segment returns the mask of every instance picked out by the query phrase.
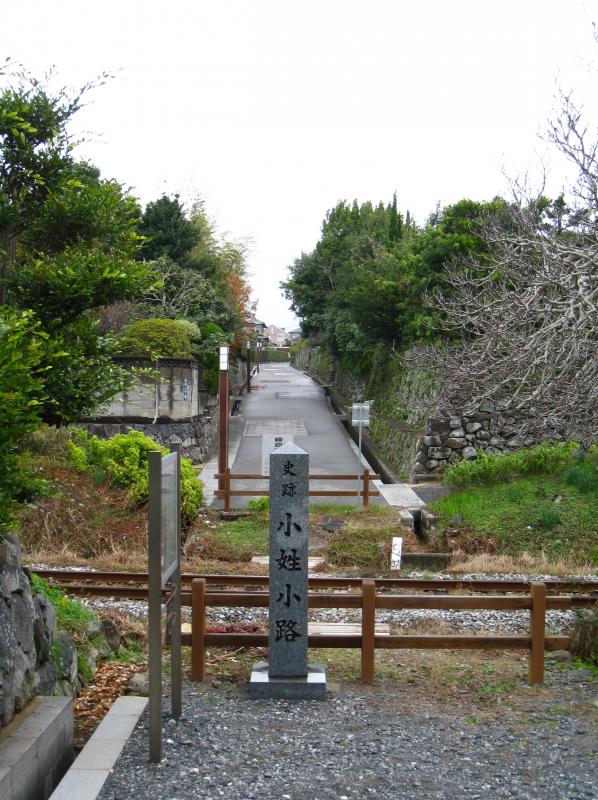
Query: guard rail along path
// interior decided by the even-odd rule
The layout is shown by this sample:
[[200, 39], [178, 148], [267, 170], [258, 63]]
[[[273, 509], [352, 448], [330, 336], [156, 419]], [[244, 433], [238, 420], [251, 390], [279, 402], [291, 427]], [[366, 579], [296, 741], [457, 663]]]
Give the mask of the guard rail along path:
[[[380, 479], [380, 475], [370, 473], [368, 469], [364, 469], [363, 473], [359, 475], [353, 474], [340, 474], [332, 475], [310, 474], [309, 481], [323, 480], [328, 481], [356, 481], [361, 482], [362, 488], [358, 490], [309, 490], [309, 496], [330, 497], [361, 497], [363, 507], [369, 507], [369, 498], [380, 496], [379, 490], [370, 487], [370, 481]], [[257, 474], [232, 474], [228, 467], [223, 472], [219, 472], [214, 475], [222, 484], [223, 488], [216, 491], [215, 496], [224, 500], [224, 511], [231, 511], [231, 497], [242, 496], [254, 497], [259, 496], [269, 496], [269, 489], [245, 489], [235, 490], [231, 489], [231, 480], [242, 480], [269, 481], [269, 476]]]
[[[308, 608], [362, 608], [362, 635], [332, 634], [309, 634], [308, 647], [341, 648], [361, 648], [361, 677], [364, 682], [373, 682], [375, 670], [375, 649], [529, 649], [529, 684], [543, 683], [544, 678], [544, 651], [567, 649], [570, 644], [570, 636], [545, 636], [545, 610], [570, 609], [575, 599], [570, 596], [547, 597], [546, 583], [532, 582], [529, 586], [529, 594], [505, 596], [439, 595], [433, 596], [386, 594], [377, 594], [375, 579], [362, 579], [360, 593], [337, 593], [309, 592]], [[376, 635], [375, 622], [376, 609], [408, 609], [495, 610], [510, 611], [530, 609], [530, 635]], [[191, 634], [183, 634], [181, 643], [192, 646], [192, 679], [199, 681], [204, 680], [205, 662], [205, 648], [210, 647], [268, 646], [268, 635], [259, 633], [210, 633], [206, 631], [206, 611], [207, 606], [258, 607], [268, 606], [269, 596], [267, 592], [241, 592], [207, 591], [206, 578], [195, 578], [192, 582], [192, 623]]]

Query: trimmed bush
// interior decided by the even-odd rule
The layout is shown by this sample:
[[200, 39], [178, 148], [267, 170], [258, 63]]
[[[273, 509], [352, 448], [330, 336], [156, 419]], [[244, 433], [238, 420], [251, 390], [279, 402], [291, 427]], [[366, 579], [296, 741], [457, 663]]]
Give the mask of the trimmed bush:
[[144, 319], [129, 324], [124, 327], [117, 340], [116, 345], [118, 352], [124, 355], [139, 356], [148, 356], [153, 359], [160, 358], [191, 358], [191, 325], [195, 334], [199, 333], [199, 328], [191, 323], [170, 319]]
[[[148, 455], [150, 451], [160, 450], [165, 456], [169, 451], [138, 431], [130, 431], [125, 434], [120, 434], [108, 439], [101, 439], [76, 429], [73, 433], [73, 441], [69, 442], [70, 459], [76, 468], [89, 471], [99, 483], [107, 482], [114, 487], [129, 487], [129, 497], [132, 503], [139, 504], [145, 502], [148, 496]], [[187, 526], [195, 519], [203, 499], [203, 486], [196, 476], [191, 461], [184, 458], [181, 461], [181, 513], [183, 525]]]
[[[487, 485], [509, 481], [515, 478], [537, 474], [554, 475], [562, 474], [575, 463], [575, 458], [579, 451], [579, 444], [575, 442], [569, 442], [562, 444], [543, 444], [533, 448], [524, 449], [511, 453], [493, 456], [487, 456], [482, 450], [475, 460], [458, 462], [445, 470], [444, 481], [450, 485], [458, 488]], [[589, 451], [593, 456], [598, 452], [598, 448], [594, 445]]]

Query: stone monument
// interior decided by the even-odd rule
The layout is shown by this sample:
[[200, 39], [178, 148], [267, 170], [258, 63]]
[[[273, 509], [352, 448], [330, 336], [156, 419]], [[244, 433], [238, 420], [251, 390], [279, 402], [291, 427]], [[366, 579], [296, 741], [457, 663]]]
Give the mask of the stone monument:
[[320, 699], [326, 696], [326, 678], [324, 665], [308, 665], [308, 520], [309, 498], [309, 455], [293, 443], [289, 442], [270, 453], [269, 624], [269, 662], [256, 664], [253, 669], [249, 686], [249, 696], [255, 698]]

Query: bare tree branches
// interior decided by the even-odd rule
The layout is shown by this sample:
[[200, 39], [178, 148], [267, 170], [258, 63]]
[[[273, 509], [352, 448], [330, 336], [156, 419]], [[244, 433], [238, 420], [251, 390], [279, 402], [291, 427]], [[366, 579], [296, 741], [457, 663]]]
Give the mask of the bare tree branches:
[[561, 112], [550, 126], [549, 137], [578, 168], [571, 211], [558, 225], [546, 223], [535, 201], [514, 205], [507, 217], [488, 224], [484, 234], [492, 254], [489, 262], [474, 262], [449, 269], [446, 275], [447, 291], [428, 298], [428, 302], [443, 313], [443, 329], [459, 339], [456, 343], [412, 350], [406, 360], [437, 375], [441, 388], [441, 399], [448, 407], [463, 409], [492, 398], [506, 411], [525, 419], [530, 430], [556, 431], [587, 443], [598, 439], [598, 137], [591, 138], [570, 96], [564, 96]]

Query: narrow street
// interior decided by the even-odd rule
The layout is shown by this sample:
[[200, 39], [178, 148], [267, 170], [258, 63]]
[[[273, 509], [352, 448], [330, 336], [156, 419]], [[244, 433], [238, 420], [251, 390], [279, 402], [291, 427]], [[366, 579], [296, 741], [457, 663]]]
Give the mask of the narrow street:
[[[329, 405], [323, 389], [310, 378], [286, 363], [261, 364], [260, 373], [253, 376], [251, 394], [242, 396], [239, 413], [230, 419], [229, 465], [233, 474], [267, 474], [267, 454], [276, 447], [275, 439], [281, 436], [283, 441], [292, 441], [310, 454], [310, 473], [326, 475], [345, 474], [357, 474], [359, 462], [358, 450]], [[312, 483], [312, 490], [356, 490], [358, 481], [323, 480]], [[217, 459], [212, 459], [204, 468], [200, 476], [206, 485], [207, 502], [216, 485], [213, 476], [217, 466]], [[357, 497], [311, 497], [311, 503], [357, 503]], [[234, 481], [233, 489], [267, 489], [267, 481]], [[235, 497], [234, 507], [245, 507], [250, 497]], [[362, 464], [374, 474], [373, 469], [363, 457]], [[386, 502], [380, 497], [374, 497], [369, 502]]]

